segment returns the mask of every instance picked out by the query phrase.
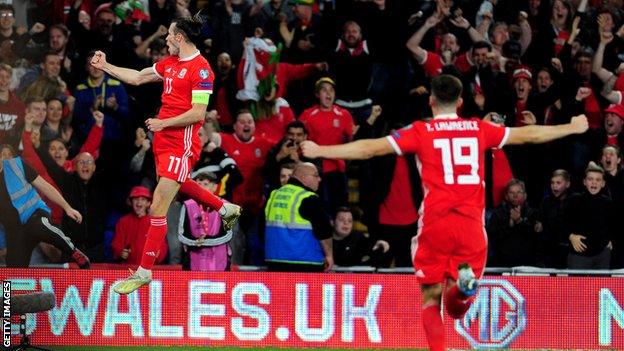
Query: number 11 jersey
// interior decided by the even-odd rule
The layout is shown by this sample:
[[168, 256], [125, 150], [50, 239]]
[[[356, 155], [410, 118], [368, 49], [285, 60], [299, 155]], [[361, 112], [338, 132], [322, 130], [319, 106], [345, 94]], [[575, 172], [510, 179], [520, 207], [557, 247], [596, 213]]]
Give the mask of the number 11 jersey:
[[454, 114], [440, 115], [429, 121], [417, 121], [386, 137], [397, 154], [414, 153], [422, 181], [424, 198], [419, 210], [421, 226], [440, 220], [451, 214], [458, 214], [479, 221], [483, 221], [485, 205], [484, 154], [487, 149], [503, 147], [509, 134], [509, 129], [476, 118], [463, 119]]

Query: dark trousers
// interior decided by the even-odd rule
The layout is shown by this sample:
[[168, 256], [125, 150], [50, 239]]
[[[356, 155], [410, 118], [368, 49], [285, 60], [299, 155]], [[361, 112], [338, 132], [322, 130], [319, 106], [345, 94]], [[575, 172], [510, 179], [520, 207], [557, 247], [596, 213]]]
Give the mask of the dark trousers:
[[570, 253], [568, 257], [568, 269], [610, 269], [610, 265], [611, 251], [607, 246], [601, 252], [593, 256], [587, 256], [579, 255], [574, 253]]
[[411, 242], [413, 237], [417, 234], [418, 226], [418, 222], [412, 223], [414, 224], [401, 226], [395, 225], [388, 225], [380, 224], [379, 227], [380, 234], [379, 238], [388, 242], [390, 246], [390, 252], [394, 259], [394, 267], [412, 267], [413, 265], [411, 254]]
[[323, 173], [320, 185], [321, 190], [320, 195], [324, 202], [325, 208], [332, 218], [334, 217], [338, 208], [344, 206], [348, 206], [348, 193], [346, 173], [335, 171], [327, 173]]
[[28, 267], [33, 249], [41, 242], [45, 242], [50, 244], [61, 250], [64, 256], [69, 257], [74, 250], [74, 246], [70, 239], [57, 227], [51, 224], [48, 213], [42, 210], [36, 210], [31, 216], [25, 224], [11, 225], [5, 224], [7, 247], [7, 254], [6, 261], [7, 267], [11, 267], [15, 268], [22, 267]]

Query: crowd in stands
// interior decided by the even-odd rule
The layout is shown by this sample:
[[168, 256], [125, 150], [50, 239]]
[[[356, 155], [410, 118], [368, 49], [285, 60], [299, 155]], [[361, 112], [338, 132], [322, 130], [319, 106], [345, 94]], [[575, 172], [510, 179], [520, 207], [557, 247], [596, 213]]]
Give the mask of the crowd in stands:
[[[338, 265], [411, 266], [410, 245], [418, 227], [418, 208], [427, 191], [419, 186], [418, 161], [411, 155], [377, 157], [366, 161], [307, 160], [297, 146], [305, 139], [324, 145], [382, 136], [431, 116], [428, 103], [430, 79], [444, 72], [459, 77], [464, 85], [460, 116], [476, 116], [504, 126], [563, 124], [582, 112], [589, 118], [589, 132], [544, 145], [514, 146], [488, 152], [486, 164], [486, 227], [490, 247], [488, 267], [532, 266], [553, 268], [624, 269], [624, 226], [617, 220], [624, 211], [624, 178], [621, 149], [624, 145], [624, 0], [112, 0], [3, 0], [0, 4], [0, 142], [4, 159], [16, 154], [62, 194], [72, 208], [83, 214], [79, 223], [48, 199], [52, 221], [94, 262], [137, 264], [149, 223], [147, 216], [156, 180], [151, 138], [143, 121], [158, 115], [163, 82], [134, 86], [122, 83], [88, 64], [95, 50], [103, 50], [111, 64], [142, 70], [168, 55], [164, 37], [173, 18], [198, 14], [205, 20], [200, 51], [209, 61], [214, 72], [214, 88], [200, 135], [205, 146], [191, 177], [216, 194], [244, 208], [234, 232], [224, 232], [218, 214], [180, 196], [167, 214], [168, 232], [157, 260], [161, 264], [180, 264], [192, 270], [224, 270], [233, 265], [265, 265], [265, 205], [272, 191], [285, 185], [299, 162], [314, 162], [321, 180], [317, 192], [332, 224], [334, 262]], [[30, 264], [63, 261], [59, 250], [43, 242], [36, 249]]]

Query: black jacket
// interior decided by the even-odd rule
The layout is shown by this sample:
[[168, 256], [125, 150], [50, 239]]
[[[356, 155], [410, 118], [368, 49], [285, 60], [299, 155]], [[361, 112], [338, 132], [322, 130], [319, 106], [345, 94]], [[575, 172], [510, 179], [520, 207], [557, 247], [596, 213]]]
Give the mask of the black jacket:
[[568, 209], [565, 214], [565, 222], [567, 226], [566, 234], [578, 234], [587, 237], [582, 241], [586, 244], [587, 248], [583, 253], [577, 253], [570, 245], [570, 252], [585, 256], [593, 256], [599, 254], [605, 247], [614, 235], [616, 227], [615, 214], [613, 201], [607, 196], [601, 193], [593, 195], [586, 191], [571, 197]]

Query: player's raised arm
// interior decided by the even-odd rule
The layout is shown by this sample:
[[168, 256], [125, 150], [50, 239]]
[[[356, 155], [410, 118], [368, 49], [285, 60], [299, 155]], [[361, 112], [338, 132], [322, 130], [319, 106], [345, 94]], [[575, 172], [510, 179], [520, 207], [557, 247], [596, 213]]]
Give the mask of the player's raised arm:
[[133, 85], [140, 85], [146, 83], [158, 81], [161, 79], [154, 71], [153, 67], [148, 67], [140, 71], [132, 69], [120, 67], [111, 64], [106, 61], [106, 54], [101, 51], [96, 51], [92, 58], [90, 63], [94, 67], [102, 70], [108, 74], [126, 83]]
[[515, 144], [534, 143], [544, 143], [574, 134], [583, 134], [588, 128], [588, 122], [586, 116], [583, 114], [572, 118], [570, 123], [561, 125], [548, 126], [532, 125], [514, 128], [510, 128], [509, 138], [506, 143], [511, 145]]
[[334, 145], [318, 145], [311, 141], [303, 141], [300, 146], [304, 156], [310, 158], [319, 158], [352, 160], [359, 159], [368, 159], [375, 156], [379, 156], [394, 153], [394, 150], [386, 137], [374, 139], [363, 139], [344, 144]]

